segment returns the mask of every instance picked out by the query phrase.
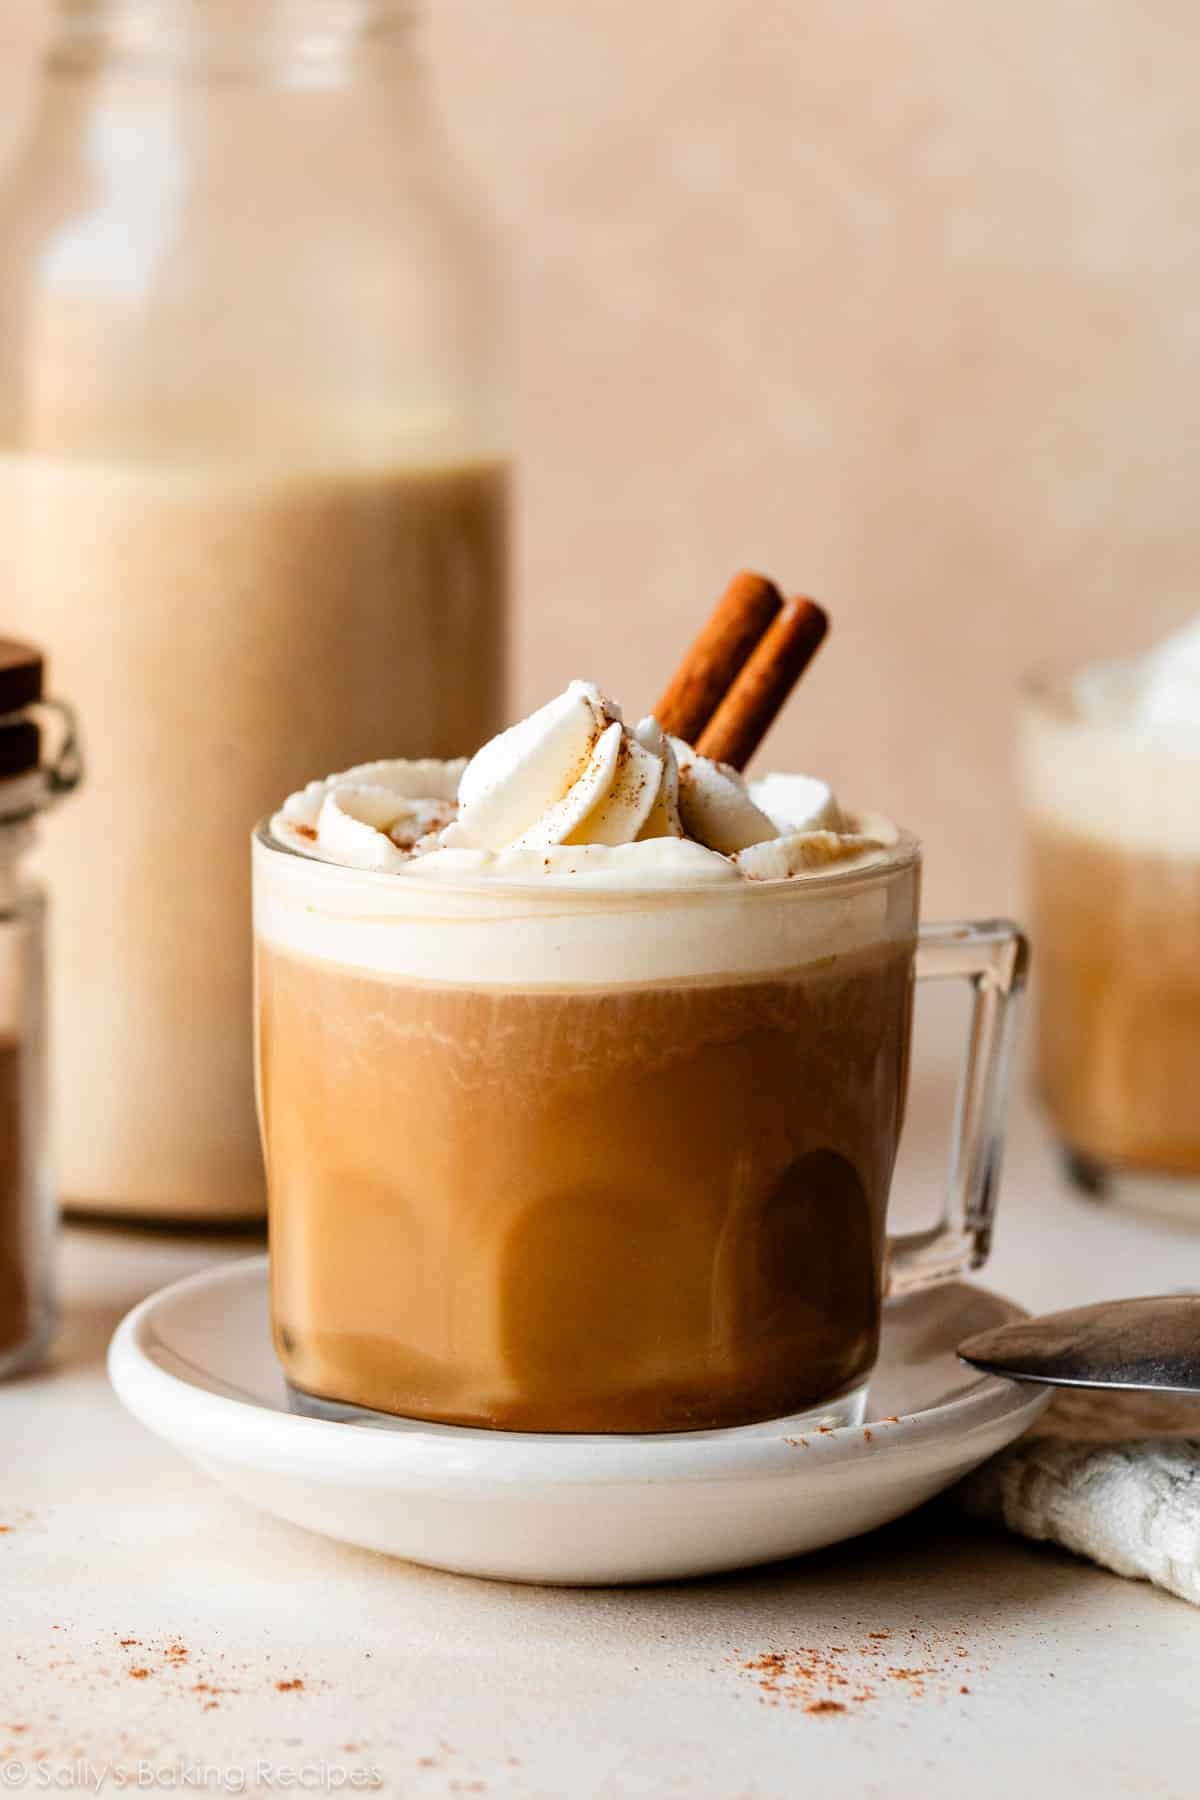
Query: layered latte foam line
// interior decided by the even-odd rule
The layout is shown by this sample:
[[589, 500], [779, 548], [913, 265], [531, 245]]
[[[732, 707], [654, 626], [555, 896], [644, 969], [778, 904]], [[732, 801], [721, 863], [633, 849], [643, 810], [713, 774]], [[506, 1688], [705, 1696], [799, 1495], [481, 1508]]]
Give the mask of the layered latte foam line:
[[[918, 845], [908, 834], [896, 833], [894, 844], [865, 867], [842, 867], [789, 882], [727, 881], [689, 885], [502, 884], [496, 881], [412, 880], [325, 863], [284, 847], [264, 825], [255, 837], [255, 931], [260, 942], [292, 954], [394, 980], [526, 989], [545, 989], [755, 979], [893, 941], [912, 941], [911, 886], [893, 878], [904, 867], [917, 879]], [[780, 905], [783, 895], [804, 898], [804, 905]]]
[[1024, 710], [1021, 737], [1024, 788], [1033, 821], [1138, 855], [1190, 860], [1200, 859], [1200, 717], [1194, 735], [1183, 731], [1166, 733], [1136, 731], [1124, 720], [1082, 713], [1067, 681], [1043, 689]]
[[1128, 661], [1095, 664], [1040, 687], [1025, 710], [1022, 737], [1025, 785], [1031, 811], [1038, 822], [1135, 853], [1192, 860], [1200, 856], [1200, 618], [1142, 656]]

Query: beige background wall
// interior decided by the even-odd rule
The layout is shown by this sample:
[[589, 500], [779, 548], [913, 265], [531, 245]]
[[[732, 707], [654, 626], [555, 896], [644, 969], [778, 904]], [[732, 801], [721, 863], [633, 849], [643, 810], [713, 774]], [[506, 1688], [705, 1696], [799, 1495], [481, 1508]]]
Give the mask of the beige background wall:
[[[1016, 822], [1010, 775], [1013, 692], [1020, 671], [1046, 658], [1129, 651], [1195, 610], [1200, 476], [1200, 68], [1195, 0], [600, 0], [436, 0], [430, 39], [446, 117], [516, 244], [522, 327], [519, 701], [532, 701], [573, 673], [594, 674], [632, 709], [646, 705], [728, 572], [749, 562], [820, 595], [835, 615], [835, 635], [772, 741], [771, 759], [829, 772], [846, 792], [892, 809], [926, 834], [930, 910], [989, 910], [1017, 903]], [[0, 116], [10, 121], [27, 72], [41, 0], [5, 0]]]

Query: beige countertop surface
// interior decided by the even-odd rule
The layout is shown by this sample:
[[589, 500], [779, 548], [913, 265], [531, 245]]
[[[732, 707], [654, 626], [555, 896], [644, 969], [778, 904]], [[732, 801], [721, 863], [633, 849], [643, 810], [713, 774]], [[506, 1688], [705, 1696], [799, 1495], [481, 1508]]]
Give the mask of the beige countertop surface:
[[[325, 1541], [249, 1510], [124, 1415], [105, 1382], [104, 1349], [120, 1315], [155, 1286], [256, 1245], [74, 1226], [63, 1234], [63, 1326], [52, 1367], [0, 1390], [6, 1473], [0, 1497], [4, 1629], [0, 1641], [0, 1771], [12, 1790], [352, 1791], [377, 1776], [383, 1792], [402, 1795], [791, 1797], [952, 1796], [1169, 1796], [1192, 1800], [1196, 1792], [1195, 1671], [1200, 1620], [1189, 1606], [1064, 1555], [966, 1525], [937, 1507], [865, 1538], [799, 1561], [705, 1582], [633, 1590], [553, 1591], [451, 1577]], [[991, 1284], [1036, 1308], [1195, 1282], [1200, 1232], [1103, 1210], [1066, 1192], [1033, 1107], [1017, 1101]], [[911, 1209], [934, 1169], [937, 1095], [918, 1088], [901, 1196]], [[844, 1712], [811, 1711], [824, 1699], [841, 1701]]]

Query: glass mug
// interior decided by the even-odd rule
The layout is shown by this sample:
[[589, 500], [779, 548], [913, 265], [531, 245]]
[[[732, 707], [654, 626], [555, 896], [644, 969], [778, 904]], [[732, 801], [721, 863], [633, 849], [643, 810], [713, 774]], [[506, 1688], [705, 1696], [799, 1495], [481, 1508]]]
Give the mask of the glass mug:
[[[859, 1421], [878, 1345], [882, 1298], [956, 1276], [986, 1259], [994, 1210], [1014, 1009], [1027, 964], [1024, 938], [1008, 923], [918, 927], [919, 844], [904, 833], [879, 863], [773, 884], [734, 882], [678, 889], [512, 886], [360, 871], [295, 854], [260, 826], [254, 844], [258, 1101], [268, 1177], [273, 1335], [297, 1411], [335, 1419], [404, 1417], [523, 1431], [649, 1433], [735, 1426], [778, 1417]], [[931, 1229], [888, 1241], [884, 1216], [905, 1101], [914, 977], [963, 977], [975, 992], [942, 1217]]]
[[1035, 1030], [1038, 1085], [1072, 1181], [1085, 1192], [1200, 1223], [1200, 754], [1194, 734], [1148, 734], [1121, 720], [1083, 716], [1073, 701], [1071, 678], [1066, 674], [1033, 680], [1023, 696], [1021, 738], [1028, 873], [1038, 954]]

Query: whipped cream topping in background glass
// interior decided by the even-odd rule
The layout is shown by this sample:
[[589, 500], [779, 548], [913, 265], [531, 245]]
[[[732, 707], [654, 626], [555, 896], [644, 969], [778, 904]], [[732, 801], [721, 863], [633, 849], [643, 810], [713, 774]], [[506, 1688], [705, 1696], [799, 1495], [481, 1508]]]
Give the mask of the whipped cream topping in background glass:
[[1093, 665], [1078, 672], [1071, 685], [1075, 704], [1082, 717], [1098, 723], [1114, 723], [1151, 734], [1180, 734], [1200, 741], [1200, 616], [1145, 655], [1129, 661]]
[[1093, 664], [1058, 682], [1036, 684], [1023, 716], [1022, 751], [1028, 805], [1034, 819], [1142, 854], [1194, 859], [1200, 856], [1200, 617], [1142, 656], [1125, 661]]
[[665, 736], [652, 716], [631, 727], [594, 684], [574, 680], [562, 694], [483, 746], [468, 762], [383, 761], [327, 777], [290, 796], [270, 823], [274, 840], [313, 858], [355, 868], [444, 881], [493, 876], [509, 883], [560, 881], [601, 886], [673, 886], [729, 881], [790, 879], [844, 864], [866, 866], [885, 859], [897, 829], [879, 815], [848, 816], [824, 781], [804, 775], [770, 774], [748, 783], [738, 771], [698, 755], [687, 743]]

